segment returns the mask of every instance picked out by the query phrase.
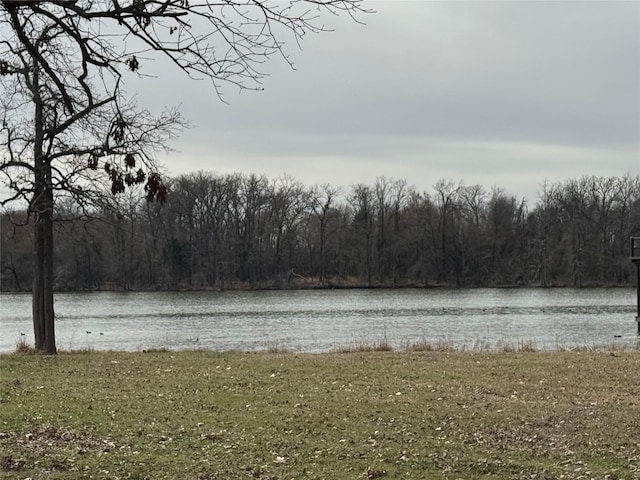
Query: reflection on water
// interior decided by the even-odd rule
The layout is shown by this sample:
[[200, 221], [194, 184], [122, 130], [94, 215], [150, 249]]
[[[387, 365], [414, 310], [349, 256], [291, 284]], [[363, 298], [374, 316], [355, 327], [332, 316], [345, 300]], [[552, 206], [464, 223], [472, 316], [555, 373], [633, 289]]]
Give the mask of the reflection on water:
[[[635, 289], [479, 289], [467, 290], [445, 289], [376, 290], [322, 290], [235, 292], [160, 292], [128, 293], [110, 292], [57, 294], [55, 301], [58, 347], [68, 349], [90, 347], [101, 350], [137, 350], [166, 347], [172, 349], [201, 348], [216, 350], [253, 350], [277, 348], [309, 352], [325, 351], [361, 342], [375, 343], [384, 340], [397, 348], [419, 342], [439, 343], [444, 341], [461, 348], [482, 348], [529, 342], [541, 349], [611, 345], [637, 347]], [[30, 296], [23, 294], [3, 294], [0, 298], [0, 352], [12, 351], [18, 339], [24, 338], [33, 343], [30, 315]]]

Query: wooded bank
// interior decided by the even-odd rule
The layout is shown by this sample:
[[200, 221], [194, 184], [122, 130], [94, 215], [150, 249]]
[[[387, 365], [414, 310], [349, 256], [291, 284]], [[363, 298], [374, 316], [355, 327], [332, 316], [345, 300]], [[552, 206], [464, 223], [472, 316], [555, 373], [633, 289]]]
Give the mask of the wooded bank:
[[[59, 290], [114, 289], [194, 289], [413, 286], [575, 286], [634, 285], [635, 275], [629, 256], [629, 237], [640, 234], [640, 177], [584, 177], [541, 186], [541, 196], [532, 204], [496, 187], [489, 191], [481, 186], [439, 180], [430, 193], [417, 191], [405, 181], [379, 177], [373, 185], [357, 184], [345, 192], [329, 185], [308, 187], [287, 175], [273, 180], [264, 176], [240, 174], [222, 175], [200, 172], [171, 179], [166, 204], [147, 203], [139, 190], [108, 199], [100, 208], [79, 208], [61, 198], [57, 202], [55, 235], [56, 259], [55, 287]], [[28, 291], [32, 285], [33, 226], [24, 212], [15, 211], [2, 214], [1, 283], [3, 291]]]

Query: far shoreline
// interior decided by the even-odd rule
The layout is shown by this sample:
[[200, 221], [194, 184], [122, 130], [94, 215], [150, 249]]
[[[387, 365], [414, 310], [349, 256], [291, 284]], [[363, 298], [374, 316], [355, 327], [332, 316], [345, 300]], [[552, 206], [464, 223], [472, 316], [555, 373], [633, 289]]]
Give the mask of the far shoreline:
[[[380, 284], [372, 285], [340, 285], [336, 284], [324, 285], [315, 284], [275, 285], [262, 284], [253, 286], [235, 285], [223, 288], [202, 286], [197, 287], [183, 286], [176, 288], [139, 288], [133, 287], [125, 288], [121, 287], [86, 289], [54, 289], [54, 294], [75, 293], [158, 293], [165, 292], [169, 293], [186, 292], [237, 292], [284, 291], [319, 290], [409, 290], [479, 290], [483, 289], [546, 290], [562, 289], [571, 290], [610, 289], [636, 289], [636, 285], [612, 284], [593, 284], [577, 286], [565, 285], [522, 285], [510, 284], [462, 286], [451, 284], [423, 284], [393, 285]], [[21, 290], [0, 290], [0, 294], [30, 294], [32, 289], [23, 289]]]

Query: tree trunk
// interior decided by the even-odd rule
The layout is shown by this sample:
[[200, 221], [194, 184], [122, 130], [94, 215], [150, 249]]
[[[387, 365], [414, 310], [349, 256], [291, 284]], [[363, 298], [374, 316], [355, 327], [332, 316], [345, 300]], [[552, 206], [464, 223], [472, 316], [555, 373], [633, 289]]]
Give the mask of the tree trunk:
[[43, 156], [44, 128], [43, 103], [39, 93], [38, 65], [34, 65], [33, 92], [35, 107], [34, 125], [35, 129], [34, 154], [34, 191], [31, 209], [35, 219], [34, 250], [35, 255], [34, 264], [34, 273], [32, 295], [32, 308], [35, 343], [35, 349], [40, 352], [51, 354], [56, 354], [54, 323], [53, 286], [53, 206], [52, 173], [50, 161]]
[[50, 190], [41, 193], [41, 198], [45, 200], [38, 203], [38, 208], [35, 214], [34, 253], [35, 251], [33, 289], [32, 293], [34, 334], [35, 338], [35, 347], [38, 351], [49, 354], [56, 354], [56, 347], [54, 325], [53, 286], [53, 241], [52, 200]]
[[320, 233], [320, 277], [320, 281], [321, 285], [325, 286], [326, 272], [326, 223], [323, 217], [321, 222]]

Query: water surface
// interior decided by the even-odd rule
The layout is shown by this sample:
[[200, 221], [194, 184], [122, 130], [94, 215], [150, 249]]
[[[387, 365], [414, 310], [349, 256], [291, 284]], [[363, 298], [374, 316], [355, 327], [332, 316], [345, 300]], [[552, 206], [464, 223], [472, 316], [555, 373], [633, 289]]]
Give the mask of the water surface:
[[[541, 349], [600, 346], [615, 344], [634, 348], [639, 346], [636, 323], [636, 289], [414, 289], [188, 292], [128, 292], [62, 293], [55, 296], [57, 343], [59, 348], [76, 349], [89, 347], [100, 350], [139, 350], [153, 348], [185, 349], [198, 348], [217, 350], [258, 350], [276, 348], [308, 352], [326, 351], [362, 342], [377, 343], [383, 340], [398, 348], [420, 342], [447, 343], [460, 348], [497, 348], [529, 342]], [[1, 294], [0, 299], [0, 352], [12, 351], [20, 338], [34, 344], [30, 317], [31, 301], [29, 294]]]

